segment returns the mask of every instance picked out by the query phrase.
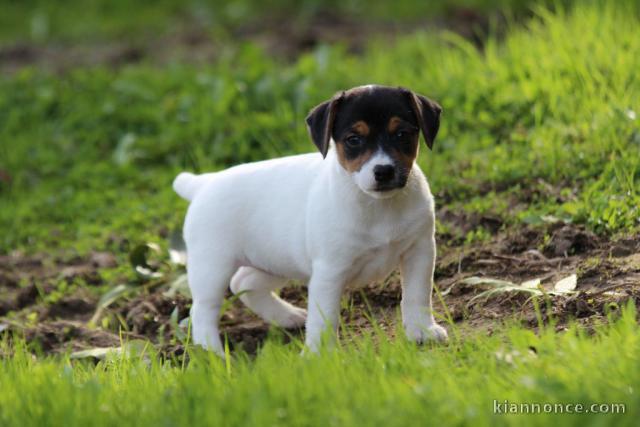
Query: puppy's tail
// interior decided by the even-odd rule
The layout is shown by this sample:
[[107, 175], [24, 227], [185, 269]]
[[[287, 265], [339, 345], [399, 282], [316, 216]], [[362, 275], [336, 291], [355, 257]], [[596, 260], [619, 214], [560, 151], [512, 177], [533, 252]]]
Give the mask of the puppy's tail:
[[206, 177], [202, 175], [196, 175], [186, 172], [182, 172], [173, 180], [173, 188], [176, 193], [183, 198], [191, 202], [197, 193], [207, 181]]

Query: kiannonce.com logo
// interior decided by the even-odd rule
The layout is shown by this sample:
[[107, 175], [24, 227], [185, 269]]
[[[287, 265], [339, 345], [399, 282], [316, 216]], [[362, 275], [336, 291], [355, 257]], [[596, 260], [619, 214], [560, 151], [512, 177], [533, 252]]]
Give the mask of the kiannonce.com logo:
[[584, 414], [588, 413], [597, 414], [622, 414], [626, 413], [626, 404], [622, 403], [566, 403], [532, 402], [511, 402], [507, 400], [499, 400], [493, 399], [493, 414], [502, 414]]

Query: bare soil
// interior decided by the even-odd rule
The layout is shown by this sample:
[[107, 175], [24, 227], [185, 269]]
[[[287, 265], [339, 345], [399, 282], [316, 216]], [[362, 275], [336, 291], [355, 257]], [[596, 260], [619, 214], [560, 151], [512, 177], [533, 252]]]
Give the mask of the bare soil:
[[[590, 330], [594, 325], [604, 322], [630, 299], [640, 304], [640, 235], [611, 239], [597, 236], [580, 226], [556, 223], [542, 228], [525, 227], [507, 232], [497, 231], [491, 241], [464, 246], [445, 235], [439, 237], [439, 257], [435, 274], [438, 291], [434, 295], [435, 309], [444, 324], [451, 321], [462, 334], [480, 330], [489, 334], [505, 321], [517, 322], [534, 330], [540, 325], [534, 302], [540, 307], [539, 315], [544, 323], [551, 322], [561, 331], [573, 320]], [[102, 280], [100, 270], [114, 267], [117, 263], [115, 255], [102, 252], [81, 258], [63, 259], [48, 255], [26, 256], [19, 253], [0, 257], [0, 324], [2, 332], [23, 335], [36, 352], [55, 353], [121, 345], [121, 339], [144, 339], [154, 343], [163, 354], [180, 355], [183, 351], [182, 341], [176, 337], [177, 322], [188, 317], [191, 300], [178, 294], [172, 297], [165, 296], [166, 286], [155, 286], [116, 302], [104, 312], [118, 321], [105, 327], [90, 324], [99, 296], [96, 286], [111, 286]], [[349, 291], [343, 303], [343, 319], [349, 336], [355, 336], [373, 327], [371, 320], [390, 336], [396, 335], [401, 294], [399, 273], [395, 272], [383, 282], [371, 284], [360, 290]], [[542, 286], [550, 290], [557, 281], [572, 274], [578, 274], [578, 284], [575, 293], [532, 298], [525, 293], [505, 293], [489, 298], [471, 299], [484, 289], [457, 285], [461, 280], [471, 276], [488, 277], [520, 283], [537, 278], [541, 279]], [[232, 349], [255, 354], [267, 335], [275, 330], [253, 314], [237, 300], [222, 316], [221, 327]], [[280, 292], [284, 299], [306, 306], [306, 288], [291, 285]], [[47, 299], [62, 277], [68, 282], [84, 283], [53, 302]], [[460, 219], [445, 211], [439, 217], [445, 222], [485, 223], [490, 227], [496, 222], [482, 217]], [[302, 336], [303, 331], [281, 331], [285, 341]]]
[[[203, 65], [216, 60], [224, 50], [228, 50], [229, 43], [250, 42], [259, 46], [271, 55], [289, 60], [322, 44], [340, 43], [353, 53], [359, 53], [374, 39], [393, 39], [398, 36], [420, 30], [446, 29], [460, 34], [481, 48], [492, 18], [469, 8], [457, 7], [450, 10], [447, 15], [439, 19], [415, 19], [396, 22], [385, 20], [364, 20], [351, 16], [343, 16], [329, 10], [320, 10], [307, 17], [280, 16], [276, 14], [249, 21], [224, 30], [225, 37], [213, 36], [221, 31], [203, 26], [202, 22], [175, 22], [172, 28], [163, 33], [108, 40], [76, 40], [72, 42], [54, 42], [34, 43], [26, 40], [0, 45], [0, 73], [10, 74], [29, 66], [61, 73], [76, 67], [103, 66], [115, 68], [142, 62], [161, 64], [177, 62]], [[501, 29], [506, 21], [497, 15], [493, 20], [494, 30]]]

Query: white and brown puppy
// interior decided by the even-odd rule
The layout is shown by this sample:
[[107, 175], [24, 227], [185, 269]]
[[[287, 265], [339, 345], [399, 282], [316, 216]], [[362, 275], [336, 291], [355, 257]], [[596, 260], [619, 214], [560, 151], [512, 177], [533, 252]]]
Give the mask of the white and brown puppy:
[[[436, 250], [434, 235], [434, 202], [426, 179], [415, 161], [418, 153], [420, 129], [430, 149], [438, 131], [441, 108], [434, 102], [407, 89], [369, 85], [342, 92], [313, 109], [307, 118], [310, 135], [320, 152], [240, 165], [221, 172], [199, 175], [182, 173], [174, 180], [174, 190], [190, 202], [184, 227], [188, 259], [188, 279], [193, 298], [192, 321], [194, 342], [219, 353], [223, 352], [218, 326], [218, 319], [225, 291], [229, 286], [249, 308], [266, 320], [286, 328], [306, 325], [306, 346], [313, 351], [318, 351], [324, 331], [329, 328], [335, 331], [339, 316], [341, 295], [346, 287], [359, 286], [384, 277], [399, 266], [403, 277], [401, 310], [405, 332], [415, 342], [446, 339], [447, 333], [433, 319], [431, 298]], [[307, 281], [309, 291], [308, 312], [283, 301], [274, 292], [285, 284], [288, 278]]]

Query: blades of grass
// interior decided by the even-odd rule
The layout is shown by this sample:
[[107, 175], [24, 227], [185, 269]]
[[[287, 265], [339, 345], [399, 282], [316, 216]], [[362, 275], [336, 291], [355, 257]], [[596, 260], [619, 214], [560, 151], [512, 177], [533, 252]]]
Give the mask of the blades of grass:
[[188, 322], [186, 340], [184, 344], [184, 352], [182, 356], [181, 367], [181, 372], [185, 371], [187, 355], [191, 358], [190, 349], [191, 327], [191, 316], [188, 317], [189, 321]]
[[180, 294], [188, 298], [191, 298], [191, 295], [187, 277], [187, 274], [180, 274], [170, 281], [168, 290], [164, 292], [164, 295], [170, 298], [174, 298], [176, 294]]
[[239, 300], [242, 295], [250, 291], [244, 290], [230, 296], [231, 297], [225, 298], [225, 299], [221, 307], [220, 314], [218, 315], [222, 316], [228, 310], [232, 307], [235, 302]]
[[371, 325], [371, 328], [377, 339], [387, 338], [387, 336], [379, 323], [375, 317], [374, 311], [366, 295], [362, 289], [359, 292], [362, 299], [365, 304], [366, 310], [363, 315]]
[[[438, 286], [434, 284], [434, 289], [439, 301], [445, 312], [444, 319], [449, 326], [451, 331], [453, 334], [455, 343], [460, 341], [460, 334], [458, 329], [454, 321], [450, 310], [443, 297], [443, 294]], [[435, 313], [434, 316], [438, 316]]]
[[541, 295], [541, 290], [537, 289], [524, 288], [520, 286], [505, 286], [497, 288], [491, 289], [480, 293], [469, 300], [466, 307], [469, 307], [478, 300], [482, 299], [487, 300], [492, 297], [498, 295], [505, 293], [513, 292], [528, 293], [534, 295]]
[[232, 370], [231, 357], [229, 343], [227, 334], [225, 334], [224, 347], [224, 360], [226, 373], [228, 378], [231, 378]]
[[538, 325], [538, 327], [540, 331], [544, 330], [544, 324], [541, 311], [538, 302], [536, 298], [532, 299], [532, 303], [534, 307], [534, 311]]
[[100, 300], [98, 301], [96, 310], [93, 315], [87, 324], [95, 326], [100, 319], [105, 309], [109, 307], [113, 303], [118, 300], [124, 297], [137, 288], [129, 285], [120, 284], [110, 290], [101, 296]]

